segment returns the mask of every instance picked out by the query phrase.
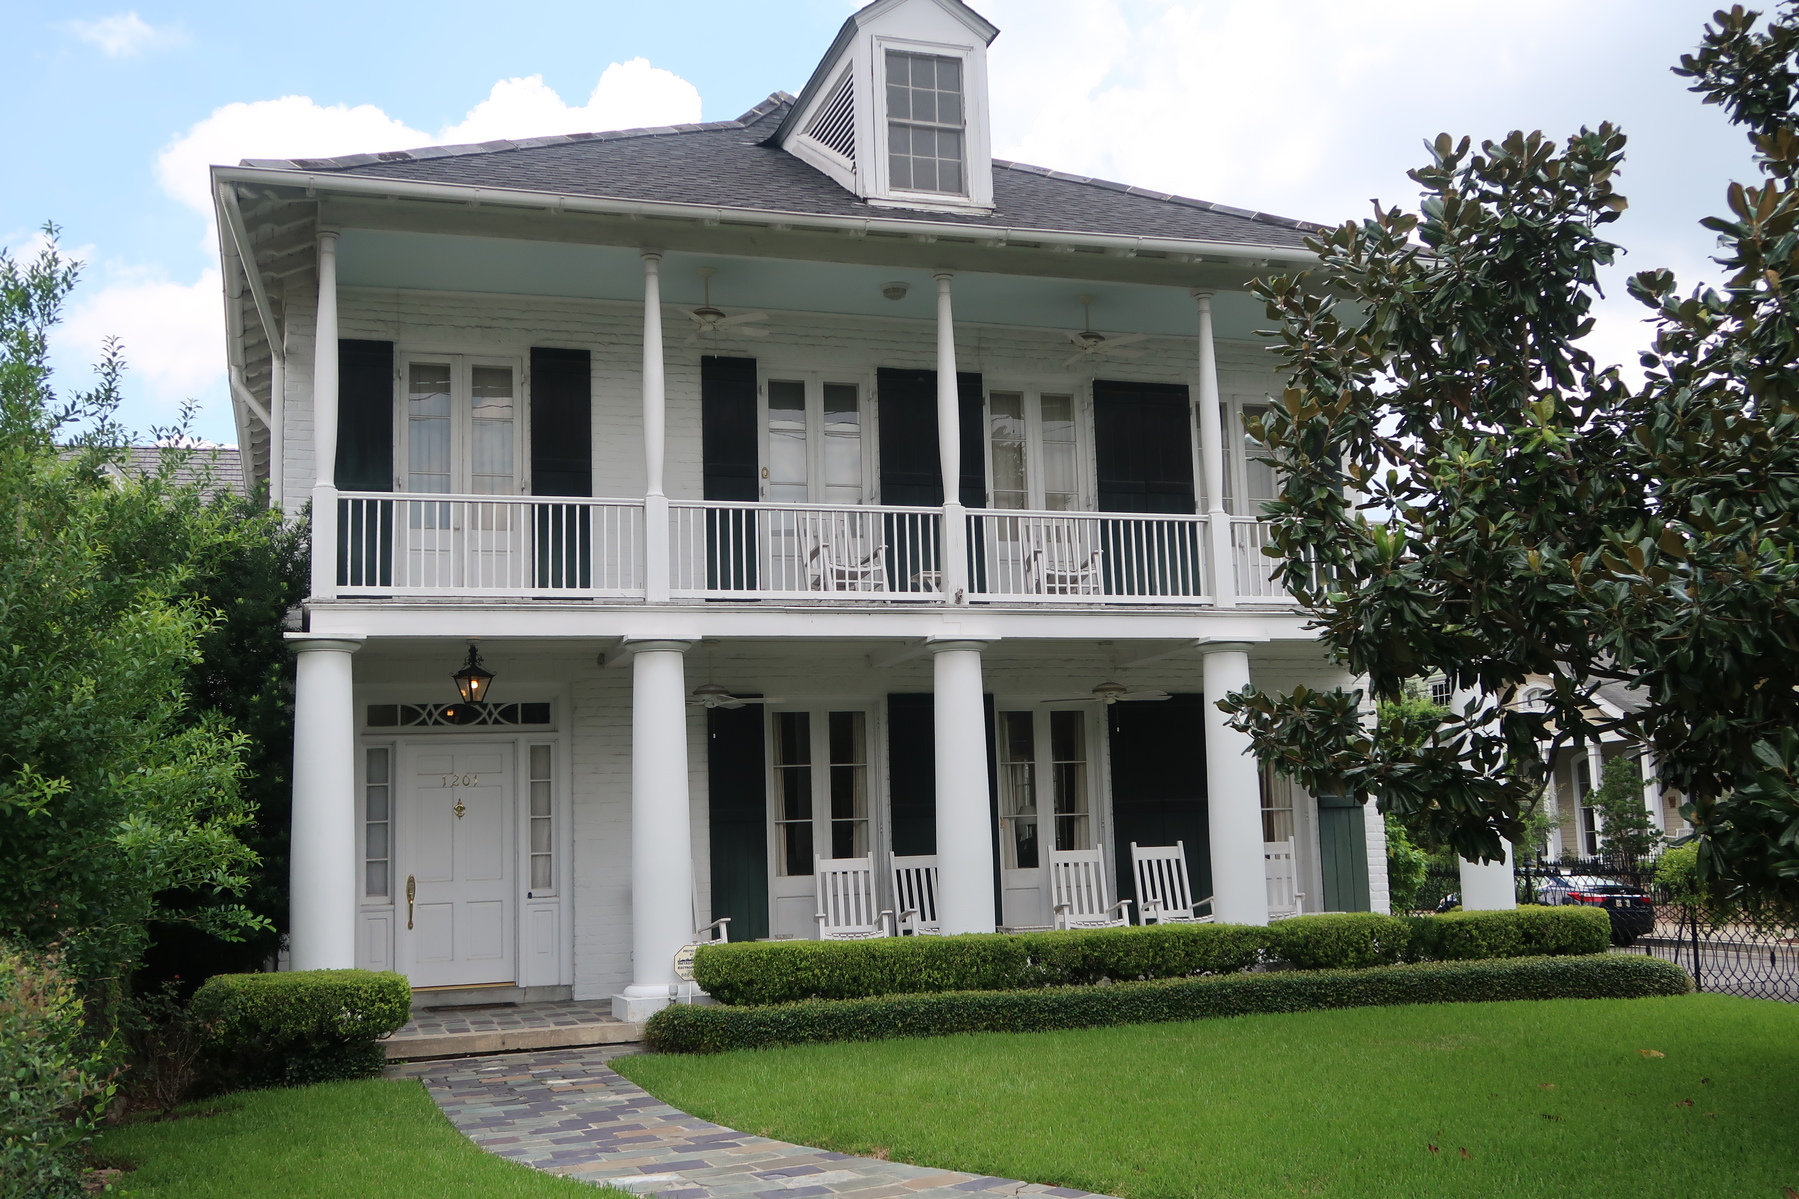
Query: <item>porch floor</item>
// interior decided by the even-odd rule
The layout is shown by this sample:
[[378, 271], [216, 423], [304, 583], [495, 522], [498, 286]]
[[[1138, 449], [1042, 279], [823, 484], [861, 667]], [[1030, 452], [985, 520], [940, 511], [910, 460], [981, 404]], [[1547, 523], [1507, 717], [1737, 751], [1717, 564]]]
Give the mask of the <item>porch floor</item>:
[[593, 1048], [389, 1067], [388, 1076], [418, 1078], [454, 1125], [479, 1146], [498, 1155], [558, 1175], [664, 1199], [966, 1199], [1048, 1195], [1060, 1199], [1088, 1199], [1088, 1192], [846, 1155], [750, 1135], [701, 1120], [660, 1101], [611, 1070], [606, 1063], [619, 1049]]
[[387, 1060], [423, 1059], [548, 1049], [613, 1045], [642, 1041], [643, 1023], [614, 1020], [610, 1000], [516, 1003], [416, 1011], [412, 1019], [384, 1043]]

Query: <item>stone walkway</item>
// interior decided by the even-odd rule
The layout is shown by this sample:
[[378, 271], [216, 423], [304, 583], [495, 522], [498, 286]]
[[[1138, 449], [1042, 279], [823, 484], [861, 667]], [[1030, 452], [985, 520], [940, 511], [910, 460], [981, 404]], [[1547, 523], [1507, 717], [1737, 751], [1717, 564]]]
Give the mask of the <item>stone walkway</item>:
[[610, 1000], [527, 1003], [474, 1007], [451, 1007], [421, 1011], [383, 1044], [388, 1060], [616, 1044], [642, 1040], [642, 1024], [614, 1020]]
[[1046, 1195], [1064, 1199], [1088, 1199], [1089, 1192], [850, 1156], [740, 1133], [699, 1119], [658, 1100], [608, 1068], [607, 1060], [631, 1049], [600, 1047], [390, 1066], [389, 1077], [418, 1077], [454, 1125], [483, 1149], [545, 1171], [663, 1199], [789, 1199], [844, 1196], [856, 1199], [964, 1199]]

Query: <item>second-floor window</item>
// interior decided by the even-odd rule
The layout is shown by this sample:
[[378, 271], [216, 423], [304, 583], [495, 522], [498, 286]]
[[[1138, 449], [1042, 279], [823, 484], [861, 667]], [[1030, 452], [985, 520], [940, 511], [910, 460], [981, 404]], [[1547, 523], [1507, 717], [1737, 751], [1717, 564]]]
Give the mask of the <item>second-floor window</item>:
[[515, 495], [521, 493], [519, 367], [514, 361], [447, 355], [439, 357], [414, 356], [404, 361], [402, 434], [404, 441], [405, 491], [427, 494]]
[[991, 503], [994, 508], [1060, 511], [1080, 509], [1079, 464], [1074, 396], [1067, 394], [993, 390], [988, 398]]
[[888, 50], [886, 60], [890, 184], [894, 189], [962, 195], [966, 189], [964, 178], [964, 98], [961, 60], [955, 58]]
[[863, 420], [857, 384], [799, 379], [770, 379], [767, 384], [766, 462], [763, 473], [763, 499], [773, 502], [857, 505], [863, 501], [866, 486], [863, 447]]

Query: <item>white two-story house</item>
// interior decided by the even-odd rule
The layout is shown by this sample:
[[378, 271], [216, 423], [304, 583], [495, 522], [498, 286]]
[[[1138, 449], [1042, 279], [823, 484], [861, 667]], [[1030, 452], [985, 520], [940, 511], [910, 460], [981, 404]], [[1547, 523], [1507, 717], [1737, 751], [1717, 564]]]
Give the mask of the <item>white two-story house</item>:
[[[1273, 578], [1257, 513], [1275, 486], [1242, 421], [1278, 385], [1249, 281], [1310, 263], [1301, 222], [991, 158], [985, 55], [998, 30], [958, 0], [877, 0], [850, 18], [798, 98], [780, 92], [734, 121], [214, 168], [228, 297], [230, 370], [247, 470], [292, 514], [312, 506], [312, 586], [298, 652], [291, 965], [399, 969], [418, 987], [517, 988], [531, 998], [615, 996], [622, 1015], [667, 1002], [679, 949], [720, 917], [732, 939], [815, 936], [820, 859], [932, 860], [943, 932], [1050, 925], [1050, 855], [1103, 847], [1109, 887], [1131, 899], [1130, 845], [1183, 845], [1193, 888], [1223, 921], [1267, 921], [1269, 845], [1288, 841], [1305, 910], [1385, 908], [1382, 830], [1357, 807], [1269, 785], [1211, 701], [1234, 688], [1343, 682]], [[492, 680], [463, 675], [472, 642]]]

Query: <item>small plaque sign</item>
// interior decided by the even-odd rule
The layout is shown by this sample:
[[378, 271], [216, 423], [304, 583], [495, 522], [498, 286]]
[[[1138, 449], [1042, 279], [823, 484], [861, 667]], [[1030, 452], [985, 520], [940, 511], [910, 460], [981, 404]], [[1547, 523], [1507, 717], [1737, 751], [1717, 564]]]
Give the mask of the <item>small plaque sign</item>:
[[695, 980], [694, 965], [698, 944], [684, 945], [676, 954], [674, 960], [674, 969], [678, 978], [687, 982], [691, 982]]

